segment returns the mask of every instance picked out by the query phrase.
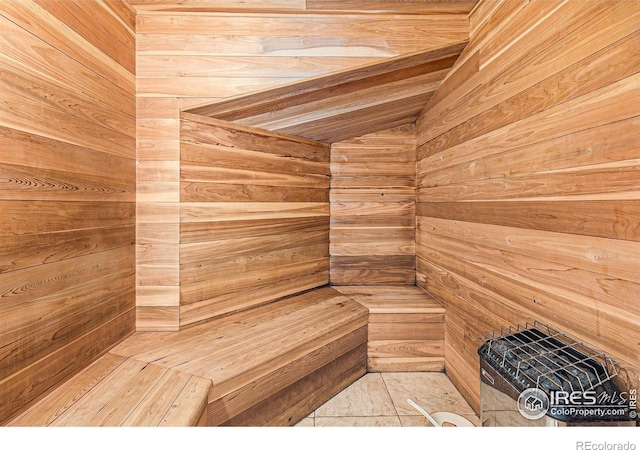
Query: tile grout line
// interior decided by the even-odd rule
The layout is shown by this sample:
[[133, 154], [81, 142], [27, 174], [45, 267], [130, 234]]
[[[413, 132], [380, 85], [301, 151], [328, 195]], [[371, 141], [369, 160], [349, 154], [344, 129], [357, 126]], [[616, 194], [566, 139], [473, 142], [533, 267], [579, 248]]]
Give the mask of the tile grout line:
[[379, 372], [383, 382], [383, 384], [388, 395], [395, 412], [396, 412], [396, 416], [401, 427], [403, 426], [395, 403], [389, 391], [389, 389], [386, 381], [383, 372]]

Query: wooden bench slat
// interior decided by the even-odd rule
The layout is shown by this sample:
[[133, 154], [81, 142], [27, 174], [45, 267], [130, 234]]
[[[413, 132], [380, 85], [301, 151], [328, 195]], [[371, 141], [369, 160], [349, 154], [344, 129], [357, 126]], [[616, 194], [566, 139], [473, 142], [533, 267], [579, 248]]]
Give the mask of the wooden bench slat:
[[[324, 287], [286, 298], [277, 302], [212, 320], [174, 333], [160, 332], [137, 332], [124, 343], [114, 348], [112, 352], [200, 376], [212, 381], [207, 415], [210, 426], [235, 422], [232, 415], [242, 415], [246, 421], [252, 416], [249, 412], [259, 403], [275, 397], [282, 398], [297, 397], [300, 393], [287, 393], [287, 389], [304, 378], [311, 377], [307, 382], [313, 384], [312, 374], [355, 347], [362, 346], [363, 358], [366, 353], [367, 312], [364, 307], [333, 289]], [[330, 392], [329, 386], [316, 386], [318, 399]], [[366, 366], [361, 363], [359, 367], [351, 371], [345, 369], [345, 374], [364, 373]], [[340, 374], [335, 374], [337, 384], [341, 384]], [[323, 375], [330, 378], [331, 374]]]
[[97, 411], [93, 412], [91, 416], [88, 420], [78, 416], [74, 416], [79, 420], [76, 422], [69, 420], [66, 425], [89, 426], [108, 426], [112, 427], [121, 426], [126, 419], [140, 404], [141, 400], [143, 400], [153, 388], [167, 373], [167, 369], [152, 364], [148, 364], [143, 368], [124, 386], [119, 390], [115, 390], [111, 392], [111, 399]]
[[[280, 355], [288, 353], [299, 345], [324, 335], [330, 335], [333, 329], [339, 326], [345, 321], [351, 321], [360, 310], [359, 305], [354, 304], [347, 308], [333, 304], [306, 308], [273, 321], [269, 322], [268, 326], [262, 327], [255, 339], [245, 343], [236, 341], [237, 335], [223, 340], [224, 346], [219, 352], [212, 351], [208, 354], [181, 367], [215, 380], [219, 383], [225, 380], [234, 378], [254, 368], [259, 367]], [[258, 331], [255, 327], [246, 331], [253, 332]], [[242, 357], [238, 358], [237, 352], [241, 352]]]
[[443, 305], [421, 289], [415, 286], [337, 286], [334, 288], [341, 293], [357, 301], [369, 309], [369, 312], [373, 314], [416, 314], [423, 313], [428, 314], [445, 312]]
[[178, 333], [172, 332], [137, 332], [112, 349], [111, 353], [127, 356], [135, 355], [137, 359], [151, 362], [172, 354], [179, 354], [200, 347], [225, 336], [259, 324], [309, 305], [315, 304], [325, 298], [326, 293], [315, 291], [311, 291], [306, 293], [255, 308], [233, 314], [187, 328]]
[[[293, 364], [285, 365], [273, 370], [235, 390], [222, 395], [221, 389], [212, 389], [211, 402], [208, 409], [209, 423], [216, 425], [225, 423], [227, 419], [231, 418], [249, 409], [277, 393], [290, 388], [293, 379], [300, 380], [336, 360], [343, 354], [348, 353], [360, 346], [366, 341], [366, 319], [356, 330], [349, 333], [340, 338], [328, 343], [324, 343], [312, 352], [300, 358]], [[363, 375], [365, 370], [364, 358], [366, 358], [366, 349], [362, 348], [363, 363], [360, 367]]]
[[66, 382], [9, 423], [12, 426], [36, 426], [40, 427], [47, 426], [63, 415], [67, 410], [108, 375], [120, 366], [126, 359], [125, 357], [107, 354], [90, 365], [71, 379]]
[[[219, 318], [176, 332], [140, 332], [133, 335], [26, 412], [10, 425], [88, 426], [179, 426], [236, 424], [261, 425], [274, 423], [284, 425], [299, 419], [336, 393], [336, 388], [342, 388], [366, 372], [367, 310], [362, 305], [331, 288], [324, 287], [246, 311]], [[277, 409], [271, 407], [271, 399], [278, 404]]]
[[88, 422], [112, 397], [114, 393], [118, 391], [128, 384], [137, 374], [148, 365], [144, 362], [128, 359], [106, 376], [81, 398], [67, 409], [64, 414], [54, 421], [51, 425], [56, 426], [80, 426], [80, 424]]
[[336, 290], [365, 306], [369, 310], [368, 333], [368, 369], [373, 372], [440, 371], [444, 370], [444, 336], [445, 308], [432, 297], [417, 286], [352, 286], [337, 286]]
[[187, 383], [191, 378], [190, 374], [183, 373], [165, 369], [161, 377], [138, 404], [137, 407], [118, 425], [127, 426], [156, 426], [160, 423], [175, 400], [185, 387]]
[[[135, 356], [135, 358], [153, 362], [166, 367], [172, 367], [212, 379], [218, 379], [215, 369], [226, 356], [234, 359], [243, 354], [249, 349], [259, 346], [261, 342], [267, 342], [278, 337], [273, 334], [283, 333], [295, 317], [303, 314], [298, 310], [279, 317], [275, 317], [260, 323], [240, 324], [222, 334], [217, 326], [218, 320], [211, 321], [206, 327], [199, 326], [195, 331], [187, 330], [189, 339], [186, 344], [180, 339], [182, 332], [176, 333], [160, 345], [151, 344], [146, 347], [153, 346], [141, 354], [128, 354], [124, 356]], [[323, 309], [324, 305], [311, 305], [304, 309], [311, 315], [315, 314]], [[121, 349], [117, 348], [112, 351], [120, 353]]]
[[[333, 321], [333, 326], [340, 325], [333, 329], [329, 328], [327, 323], [318, 326], [318, 331], [313, 338], [307, 337], [300, 338], [296, 347], [288, 346], [283, 348], [287, 351], [269, 352], [274, 356], [268, 360], [263, 360], [262, 364], [243, 370], [239, 370], [232, 376], [227, 375], [226, 379], [214, 384], [210, 398], [214, 398], [229, 391], [233, 385], [234, 390], [280, 368], [291, 368], [301, 359], [310, 353], [318, 349], [327, 349], [330, 344], [343, 336], [360, 328], [365, 329], [367, 325], [365, 313], [358, 317], [340, 318], [335, 317], [328, 318], [327, 321]], [[335, 355], [338, 350], [328, 353]], [[366, 343], [366, 337], [361, 341]]]
[[[189, 380], [184, 388], [175, 400], [159, 424], [159, 426], [181, 426], [198, 425], [202, 423], [201, 419], [206, 420], [206, 410], [208, 402], [208, 394], [211, 388], [212, 384], [211, 380], [199, 377], [192, 376]], [[189, 408], [184, 406], [189, 404]]]

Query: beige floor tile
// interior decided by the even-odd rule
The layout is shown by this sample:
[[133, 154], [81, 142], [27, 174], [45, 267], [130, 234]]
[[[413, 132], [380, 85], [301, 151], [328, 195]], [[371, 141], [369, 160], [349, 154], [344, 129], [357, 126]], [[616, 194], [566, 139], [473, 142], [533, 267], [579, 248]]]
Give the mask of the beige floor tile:
[[417, 415], [421, 414], [406, 402], [409, 397], [428, 412], [440, 410], [450, 411], [462, 415], [469, 414], [475, 416], [474, 412], [446, 375], [442, 373], [420, 372], [416, 373], [383, 373], [382, 376], [399, 415]]
[[314, 419], [309, 417], [303, 419], [295, 425], [293, 426], [298, 427], [313, 427], [315, 426]]
[[413, 416], [399, 416], [400, 421], [402, 426], [405, 427], [425, 427], [426, 425], [423, 416], [415, 416], [411, 415]]
[[476, 427], [480, 427], [480, 421], [479, 417], [475, 414], [462, 414], [463, 418], [464, 417], [473, 423]]
[[377, 416], [375, 417], [316, 417], [315, 422], [316, 427], [400, 427], [401, 425], [398, 416]]
[[[401, 423], [403, 427], [424, 427], [431, 426], [426, 423], [422, 416], [399, 416]], [[465, 418], [473, 423], [477, 428], [479, 425], [479, 419], [474, 415], [461, 415]], [[447, 426], [453, 426], [451, 425], [444, 425]]]
[[397, 414], [390, 396], [386, 388], [380, 373], [368, 373], [335, 396], [315, 411], [316, 423], [319, 417], [351, 417], [382, 416], [396, 416]]

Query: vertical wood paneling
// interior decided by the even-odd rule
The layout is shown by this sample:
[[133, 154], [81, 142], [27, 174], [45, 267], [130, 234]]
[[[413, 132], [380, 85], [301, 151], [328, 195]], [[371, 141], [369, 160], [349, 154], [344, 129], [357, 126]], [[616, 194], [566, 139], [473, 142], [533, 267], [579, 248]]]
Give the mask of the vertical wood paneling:
[[[180, 188], [175, 182], [179, 177], [180, 145], [179, 126], [180, 110], [215, 102], [224, 98], [357, 66], [383, 58], [460, 43], [468, 38], [468, 20], [466, 12], [458, 9], [469, 5], [456, 5], [453, 10], [418, 9], [413, 12], [403, 3], [397, 2], [380, 12], [349, 11], [347, 15], [328, 10], [342, 7], [332, 2], [315, 5], [316, 11], [304, 11], [305, 3], [275, 0], [238, 1], [198, 0], [181, 3], [177, 10], [175, 3], [164, 0], [136, 0], [131, 3], [138, 9], [136, 42], [137, 74], [137, 157], [140, 164], [137, 188], [138, 214], [138, 293], [141, 303], [138, 309], [150, 313], [137, 315], [140, 329], [165, 329], [178, 326], [176, 309], [181, 301], [168, 286], [178, 287], [179, 264], [176, 250], [179, 244], [177, 235], [168, 236], [161, 230], [178, 226]], [[260, 195], [283, 200], [287, 190], [274, 188], [260, 190]], [[264, 181], [256, 180], [242, 192], [246, 199], [258, 194], [255, 185], [265, 186]], [[189, 195], [193, 196], [212, 191], [203, 184], [189, 186]], [[396, 263], [404, 274], [408, 256], [403, 254]], [[234, 182], [225, 180], [227, 194], [234, 189]], [[155, 283], [151, 274], [166, 274]], [[219, 176], [228, 178], [228, 172], [218, 170]], [[153, 323], [153, 317], [159, 317], [164, 324]], [[162, 235], [161, 242], [153, 237], [154, 232]], [[344, 127], [356, 122], [345, 120]], [[163, 248], [170, 257], [162, 257]], [[139, 233], [142, 228], [147, 237]]]
[[[135, 135], [134, 30], [102, 2], [93, 2], [86, 8], [78, 2], [54, 2], [22, 1], [0, 3], [0, 99], [3, 106], [0, 115], [0, 292], [0, 414], [0, 424], [41, 397], [133, 331], [135, 315]], [[87, 25], [101, 23], [101, 34], [90, 34]], [[82, 24], [81, 18], [90, 11], [91, 23]], [[122, 6], [119, 1], [109, 0], [111, 7]], [[119, 36], [116, 44], [109, 38]]]
[[240, 126], [230, 123], [183, 113], [181, 141], [180, 191], [181, 197], [180, 226], [180, 325], [187, 325], [231, 312], [238, 311], [328, 283], [329, 279], [329, 145]]
[[331, 155], [331, 283], [337, 285], [370, 284], [415, 284], [415, 127], [410, 125], [332, 144]]
[[639, 32], [640, 2], [583, 2], [571, 0], [564, 2], [480, 2], [472, 14], [470, 43], [452, 72], [418, 120], [417, 259], [417, 283], [447, 305], [445, 360], [447, 372], [477, 410], [479, 406], [477, 340], [484, 331], [534, 320], [544, 321], [613, 356], [622, 367], [637, 372], [640, 365], [640, 313], [634, 302], [640, 293], [639, 174], [640, 94]]

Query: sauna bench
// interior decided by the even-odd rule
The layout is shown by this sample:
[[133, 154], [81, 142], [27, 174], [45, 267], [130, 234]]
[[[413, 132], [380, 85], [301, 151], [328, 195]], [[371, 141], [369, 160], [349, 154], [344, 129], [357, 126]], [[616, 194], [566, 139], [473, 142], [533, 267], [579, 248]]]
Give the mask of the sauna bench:
[[328, 286], [186, 328], [177, 332], [136, 332], [105, 355], [7, 425], [131, 426], [239, 425], [254, 426], [295, 424], [327, 400], [366, 373], [367, 331], [367, 309]]
[[204, 420], [208, 394], [212, 384], [210, 380], [145, 362], [112, 354], [106, 354], [94, 362], [8, 424], [12, 426], [185, 426], [199, 425]]
[[368, 335], [368, 372], [444, 371], [444, 339], [445, 307], [417, 286], [395, 286], [381, 285], [351, 286], [333, 286], [336, 290], [360, 303], [369, 310]]

